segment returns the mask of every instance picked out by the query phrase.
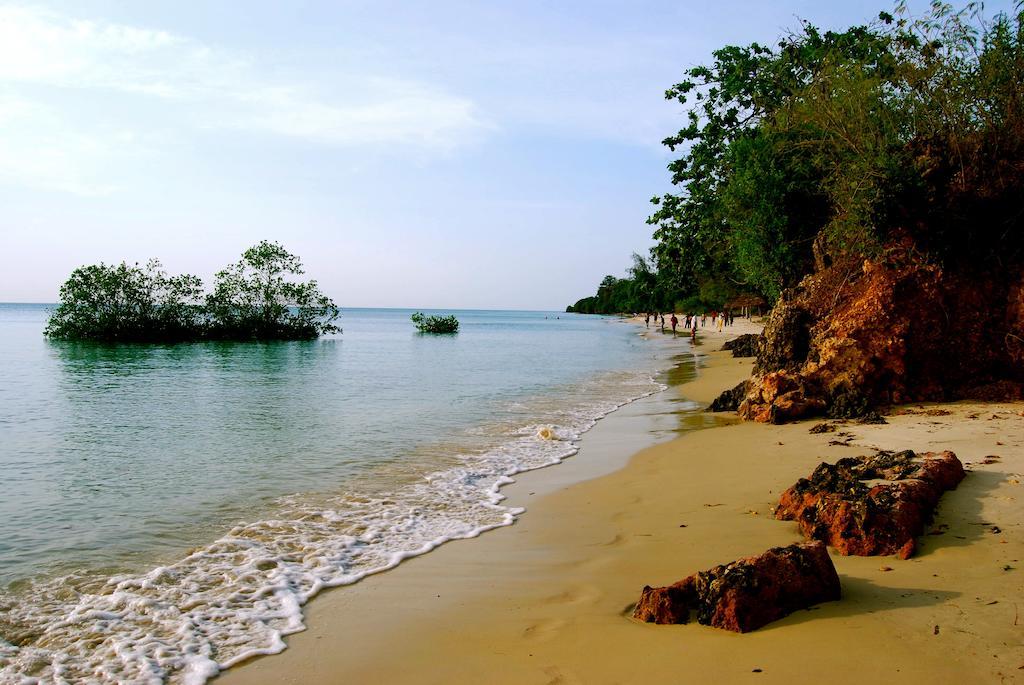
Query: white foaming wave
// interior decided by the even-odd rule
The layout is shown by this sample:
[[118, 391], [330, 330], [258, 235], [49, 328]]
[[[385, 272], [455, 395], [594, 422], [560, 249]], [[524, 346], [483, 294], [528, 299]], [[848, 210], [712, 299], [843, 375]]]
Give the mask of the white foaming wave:
[[[23, 598], [0, 597], [0, 608], [6, 612], [0, 630], [12, 643], [0, 639], [0, 684], [73, 683], [81, 681], [200, 684], [236, 663], [254, 656], [278, 653], [286, 647], [283, 637], [304, 629], [301, 607], [322, 589], [354, 583], [365, 576], [393, 568], [404, 559], [425, 553], [448, 541], [475, 537], [486, 531], [513, 523], [525, 509], [503, 505], [500, 490], [519, 473], [556, 464], [578, 452], [577, 440], [601, 418], [624, 405], [666, 388], [646, 375], [636, 374], [590, 390], [607, 392], [614, 389], [618, 397], [587, 402], [558, 413], [558, 421], [520, 426], [507, 441], [481, 454], [465, 455], [456, 466], [424, 474], [418, 482], [372, 497], [346, 493], [311, 501], [301, 494], [282, 499], [275, 518], [237, 526], [224, 537], [182, 559], [139, 576], [117, 576], [86, 592], [60, 580], [39, 584]], [[542, 426], [553, 430], [550, 440], [536, 436]]]

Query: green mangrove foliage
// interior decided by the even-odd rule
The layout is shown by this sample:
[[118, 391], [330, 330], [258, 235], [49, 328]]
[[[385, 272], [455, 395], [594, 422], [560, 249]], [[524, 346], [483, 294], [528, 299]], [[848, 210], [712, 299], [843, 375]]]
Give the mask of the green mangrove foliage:
[[757, 293], [772, 302], [807, 274], [832, 263], [877, 255], [894, 241], [909, 240], [937, 265], [1011, 263], [1024, 255], [1020, 201], [1024, 183], [1024, 2], [1010, 15], [985, 16], [981, 2], [969, 2], [961, 8], [936, 0], [923, 18], [910, 17], [904, 1], [872, 23], [839, 31], [823, 31], [805, 22], [772, 45], [726, 46], [714, 52], [710, 63], [687, 70], [685, 78], [667, 90], [666, 98], [686, 108], [687, 125], [663, 142], [676, 156], [668, 165], [675, 191], [652, 200], [657, 208], [649, 218], [656, 242], [647, 269], [631, 269], [627, 279], [605, 278], [594, 297], [582, 300], [570, 309], [597, 312], [656, 310], [675, 303], [719, 305], [733, 293]]
[[207, 311], [211, 336], [226, 339], [309, 339], [340, 330], [333, 323], [339, 316], [339, 310], [331, 300], [320, 292], [316, 281], [294, 282], [289, 277], [304, 274], [299, 258], [285, 250], [280, 244], [264, 241], [245, 251], [238, 262], [217, 273], [213, 291], [207, 298]]
[[145, 266], [100, 264], [77, 268], [61, 288], [59, 304], [50, 317], [44, 335], [54, 339], [87, 341], [167, 343], [202, 340], [305, 340], [341, 330], [334, 324], [341, 314], [333, 302], [320, 292], [315, 281], [295, 282], [292, 277], [304, 274], [300, 260], [276, 243], [264, 241], [245, 251], [240, 261], [217, 273], [212, 293], [204, 294], [202, 280], [192, 275], [169, 276], [155, 259]]
[[627, 278], [617, 278], [612, 275], [605, 276], [599, 285], [597, 295], [584, 298], [567, 307], [566, 312], [589, 314], [610, 314], [630, 312], [681, 311], [693, 312], [724, 309], [727, 302], [741, 294], [738, 288], [719, 279], [708, 278], [703, 280], [696, 292], [690, 292], [674, 286], [670, 281], [667, 272], [656, 270], [654, 261], [634, 252], [633, 263], [627, 270]]
[[418, 331], [422, 333], [441, 334], [450, 334], [457, 333], [459, 329], [459, 321], [454, 315], [440, 316], [427, 316], [420, 312], [416, 312], [410, 316]]
[[168, 276], [158, 260], [151, 260], [145, 267], [101, 264], [76, 268], [61, 288], [59, 305], [49, 318], [45, 332], [48, 337], [72, 340], [127, 340], [140, 342], [190, 339], [194, 331], [202, 327], [202, 284], [196, 276]]

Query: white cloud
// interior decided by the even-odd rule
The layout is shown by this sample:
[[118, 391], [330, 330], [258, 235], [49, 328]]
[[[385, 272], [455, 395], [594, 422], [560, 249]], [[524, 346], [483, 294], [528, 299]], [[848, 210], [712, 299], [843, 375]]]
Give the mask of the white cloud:
[[[170, 129], [177, 137], [191, 129], [231, 129], [296, 138], [331, 146], [400, 145], [425, 150], [448, 151], [489, 129], [472, 101], [417, 82], [336, 70], [310, 82], [306, 77], [274, 80], [261, 75], [270, 69], [256, 56], [237, 53], [164, 31], [74, 18], [50, 11], [20, 6], [0, 7], [0, 120], [6, 118], [0, 150], [0, 174], [30, 183], [83, 194], [106, 192], [116, 185], [117, 157], [132, 152], [131, 136], [109, 124], [110, 119], [164, 138]], [[167, 102], [175, 115], [154, 110], [153, 103]], [[37, 147], [43, 154], [28, 154]]]
[[0, 7], [0, 80], [18, 83], [31, 83], [80, 88], [106, 88], [168, 96], [175, 95], [184, 70], [180, 60], [183, 56], [185, 64], [195, 61], [198, 46], [165, 32], [72, 19], [52, 12], [22, 7]]
[[352, 79], [346, 84], [347, 100], [344, 104], [320, 101], [295, 88], [270, 87], [258, 88], [237, 94], [240, 100], [253, 105], [252, 112], [221, 124], [242, 128], [267, 131], [336, 145], [377, 144], [393, 143], [441, 148], [452, 148], [469, 134], [487, 127], [477, 116], [472, 102], [462, 98], [441, 95], [417, 84], [385, 79]]
[[[115, 191], [114, 185], [104, 181], [95, 171], [107, 165], [114, 156], [115, 150], [100, 137], [80, 133], [66, 123], [58, 112], [36, 102], [8, 95], [0, 95], [0, 128], [6, 133], [0, 137], [0, 180], [14, 182], [31, 187], [57, 190], [83, 196], [100, 196]], [[124, 139], [128, 132], [122, 132], [112, 137]]]

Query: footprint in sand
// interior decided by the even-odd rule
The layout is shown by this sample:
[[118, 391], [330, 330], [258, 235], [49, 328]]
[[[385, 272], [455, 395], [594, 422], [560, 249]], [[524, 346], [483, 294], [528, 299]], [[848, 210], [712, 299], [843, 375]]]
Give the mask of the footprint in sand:
[[623, 544], [627, 541], [623, 534], [619, 533], [607, 541], [600, 543], [596, 544], [603, 547], [615, 547], [619, 546]]
[[547, 641], [557, 636], [560, 631], [568, 625], [567, 621], [560, 619], [541, 619], [530, 624], [524, 629], [522, 634], [525, 639], [540, 641]]
[[583, 605], [592, 605], [596, 603], [602, 598], [602, 592], [595, 587], [590, 585], [581, 585], [569, 589], [563, 592], [545, 599], [544, 602], [548, 604], [578, 606]]
[[544, 672], [549, 678], [544, 685], [582, 685], [583, 681], [579, 677], [556, 666], [544, 667]]

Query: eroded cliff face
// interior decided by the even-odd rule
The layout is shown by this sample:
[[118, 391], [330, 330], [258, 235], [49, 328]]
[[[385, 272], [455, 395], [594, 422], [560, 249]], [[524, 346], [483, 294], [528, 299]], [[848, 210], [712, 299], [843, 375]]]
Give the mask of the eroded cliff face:
[[785, 293], [769, 316], [758, 349], [755, 375], [738, 410], [743, 418], [764, 422], [778, 422], [820, 414], [842, 417], [859, 417], [875, 408], [900, 403], [962, 399], [1021, 399], [1024, 394], [1024, 271], [995, 265], [980, 265], [969, 271], [947, 271], [923, 259], [909, 240], [894, 243], [875, 260], [836, 262], [805, 278], [798, 287]]

